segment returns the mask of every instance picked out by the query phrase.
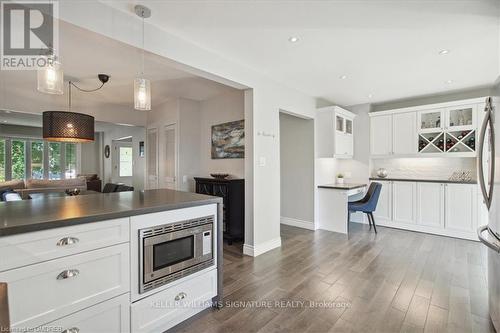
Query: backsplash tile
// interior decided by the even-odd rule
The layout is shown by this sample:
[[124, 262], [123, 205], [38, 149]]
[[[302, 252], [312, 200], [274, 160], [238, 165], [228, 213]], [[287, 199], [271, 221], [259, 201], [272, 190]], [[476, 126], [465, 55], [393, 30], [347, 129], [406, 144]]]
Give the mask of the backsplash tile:
[[388, 172], [388, 177], [393, 178], [427, 179], [446, 180], [456, 171], [464, 171], [471, 170], [474, 179], [476, 179], [477, 170], [475, 158], [397, 158], [393, 159], [373, 159], [371, 163], [371, 176], [376, 177], [376, 173], [379, 168], [385, 168]]

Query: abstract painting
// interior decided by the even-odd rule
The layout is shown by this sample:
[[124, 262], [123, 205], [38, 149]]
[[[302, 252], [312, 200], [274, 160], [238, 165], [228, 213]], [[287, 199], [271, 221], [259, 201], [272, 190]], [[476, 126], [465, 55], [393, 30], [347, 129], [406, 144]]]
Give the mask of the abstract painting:
[[212, 126], [212, 146], [211, 153], [212, 159], [244, 158], [244, 142], [245, 138], [244, 131], [244, 120], [238, 120], [240, 121], [235, 121]]

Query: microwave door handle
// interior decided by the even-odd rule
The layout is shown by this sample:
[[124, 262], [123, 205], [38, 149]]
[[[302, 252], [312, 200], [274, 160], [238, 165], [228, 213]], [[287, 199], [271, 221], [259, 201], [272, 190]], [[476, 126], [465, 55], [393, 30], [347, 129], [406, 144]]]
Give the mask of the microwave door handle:
[[[487, 208], [489, 209], [491, 205], [493, 189], [495, 166], [495, 136], [493, 124], [492, 120], [491, 103], [491, 96], [487, 100], [485, 110], [486, 114], [482, 124], [479, 136], [478, 157], [477, 164], [478, 162], [478, 180], [483, 197], [485, 203]], [[488, 190], [486, 189], [486, 185], [484, 177], [483, 158], [483, 151], [485, 142], [486, 132], [489, 123], [490, 125], [490, 135], [489, 140], [491, 149], [490, 150], [490, 176], [489, 181], [490, 185]]]

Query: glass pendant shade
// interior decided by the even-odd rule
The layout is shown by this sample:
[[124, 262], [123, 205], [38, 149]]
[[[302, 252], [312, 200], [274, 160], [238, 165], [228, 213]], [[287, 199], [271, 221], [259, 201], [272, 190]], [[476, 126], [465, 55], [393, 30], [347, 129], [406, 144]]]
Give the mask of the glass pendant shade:
[[50, 94], [63, 94], [63, 72], [61, 66], [59, 62], [47, 62], [47, 66], [39, 69], [37, 75], [37, 82], [38, 80], [37, 88], [39, 92]]
[[74, 112], [56, 111], [45, 111], [43, 114], [43, 138], [49, 141], [64, 142], [89, 142], [94, 141], [94, 117], [89, 115]]
[[137, 110], [141, 110], [146, 111], [151, 110], [151, 90], [150, 81], [147, 79], [139, 78], [134, 79], [134, 108]]

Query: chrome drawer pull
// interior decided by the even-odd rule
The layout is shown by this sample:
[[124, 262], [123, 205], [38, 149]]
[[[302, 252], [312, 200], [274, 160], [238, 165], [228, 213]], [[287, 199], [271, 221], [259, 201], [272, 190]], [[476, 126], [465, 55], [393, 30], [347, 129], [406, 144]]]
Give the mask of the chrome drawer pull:
[[79, 270], [75, 269], [69, 269], [71, 270], [66, 270], [62, 272], [57, 276], [57, 280], [61, 280], [75, 277], [79, 275]]
[[79, 242], [79, 239], [74, 237], [64, 237], [57, 242], [57, 246], [65, 246], [75, 244]]
[[79, 328], [75, 327], [74, 327], [67, 329], [61, 332], [62, 333], [78, 333], [80, 332]]
[[179, 294], [175, 296], [175, 301], [179, 301], [185, 299], [187, 296], [187, 294], [183, 292], [179, 293]]

